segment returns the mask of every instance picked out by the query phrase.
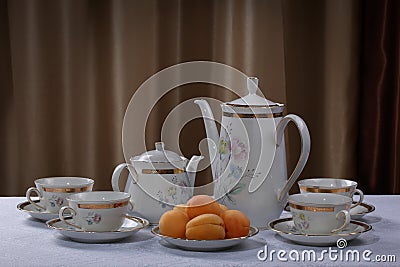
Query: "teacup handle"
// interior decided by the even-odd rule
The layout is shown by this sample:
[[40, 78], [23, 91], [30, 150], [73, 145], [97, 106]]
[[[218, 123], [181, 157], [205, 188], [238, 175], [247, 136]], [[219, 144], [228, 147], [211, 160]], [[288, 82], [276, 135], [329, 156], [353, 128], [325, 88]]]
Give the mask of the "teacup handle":
[[359, 189], [355, 189], [355, 193], [358, 193], [359, 197], [359, 201], [358, 199], [357, 203], [351, 205], [351, 208], [353, 208], [359, 205], [363, 202], [364, 196], [363, 192]]
[[134, 209], [134, 203], [131, 201], [128, 202], [129, 207], [128, 205], [128, 209], [131, 213]]
[[338, 232], [342, 230], [349, 224], [351, 219], [350, 214], [347, 210], [341, 210], [336, 214], [336, 218], [338, 221], [339, 217], [344, 217], [344, 222], [341, 227], [337, 228], [338, 229], [334, 229], [330, 232], [334, 233]]
[[73, 219], [76, 215], [76, 211], [72, 208], [68, 206], [63, 206], [59, 211], [59, 219], [65, 223], [66, 224], [74, 227], [79, 229], [83, 229], [82, 228], [78, 226], [67, 221], [65, 217], [65, 213], [66, 211], [70, 211]]
[[36, 193], [36, 194], [40, 199], [43, 198], [43, 197], [39, 190], [35, 187], [30, 187], [26, 192], [26, 197], [29, 202], [34, 206], [43, 210], [46, 210], [46, 208], [36, 203], [31, 199], [31, 195], [32, 193]]
[[[133, 171], [132, 176], [132, 183], [134, 183], [135, 184], [138, 178], [138, 175], [133, 165], [125, 163], [121, 163], [123, 164], [119, 164], [114, 170], [111, 180], [112, 187], [114, 191], [121, 192], [120, 188], [119, 187], [119, 182], [121, 175], [122, 171], [126, 168], [129, 171]], [[129, 202], [129, 210], [132, 211], [133, 211], [134, 207], [134, 203], [131, 198]], [[131, 169], [128, 169], [128, 168], [130, 165]]]
[[278, 195], [278, 201], [281, 201], [285, 199], [285, 197], [301, 173], [308, 159], [311, 144], [309, 132], [307, 127], [304, 121], [298, 116], [293, 114], [290, 114], [281, 119], [276, 128], [276, 146], [279, 146], [282, 142], [284, 135], [284, 131], [289, 122], [294, 122], [298, 129], [301, 137], [301, 152], [300, 157], [297, 163], [295, 168], [284, 186], [280, 191]]

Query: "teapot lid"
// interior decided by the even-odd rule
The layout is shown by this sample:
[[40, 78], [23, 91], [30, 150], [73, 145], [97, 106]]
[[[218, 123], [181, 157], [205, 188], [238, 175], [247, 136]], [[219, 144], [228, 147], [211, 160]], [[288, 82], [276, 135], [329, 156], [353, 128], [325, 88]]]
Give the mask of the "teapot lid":
[[164, 148], [164, 143], [162, 142], [156, 142], [155, 145], [156, 150], [147, 151], [140, 155], [133, 158], [133, 161], [149, 162], [154, 163], [162, 163], [179, 162], [184, 161], [187, 159], [185, 158], [180, 156], [176, 153], [172, 151], [166, 150]]
[[231, 106], [250, 107], [268, 107], [283, 106], [283, 104], [276, 103], [267, 99], [257, 95], [256, 92], [258, 88], [258, 78], [254, 77], [248, 77], [247, 80], [247, 88], [249, 92], [249, 94], [243, 97], [230, 102], [228, 102], [225, 104]]

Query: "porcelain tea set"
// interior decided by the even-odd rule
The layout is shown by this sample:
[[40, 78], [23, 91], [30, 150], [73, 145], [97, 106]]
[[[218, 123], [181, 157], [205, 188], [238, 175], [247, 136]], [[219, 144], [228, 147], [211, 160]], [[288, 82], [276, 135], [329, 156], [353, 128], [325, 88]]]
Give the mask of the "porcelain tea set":
[[[36, 187], [29, 188], [26, 193], [26, 197], [28, 201], [18, 204], [17, 208], [22, 211], [27, 212], [34, 218], [45, 221], [48, 227], [58, 230], [62, 234], [76, 241], [90, 243], [107, 242], [116, 241], [127, 237], [148, 226], [149, 222], [145, 219], [133, 216], [128, 214], [133, 208], [130, 201], [131, 197], [130, 193], [109, 191], [92, 191], [94, 180], [82, 177], [49, 177], [35, 180]], [[35, 199], [31, 198], [34, 192], [39, 197]]]
[[[350, 240], [371, 229], [371, 225], [355, 220], [374, 210], [374, 206], [363, 203], [363, 194], [354, 181], [330, 178], [319, 178], [302, 180], [298, 182], [300, 193], [289, 196], [288, 192], [300, 175], [307, 161], [311, 143], [308, 129], [302, 118], [292, 114], [283, 116], [284, 105], [270, 101], [257, 95], [258, 79], [250, 76], [247, 80], [248, 94], [240, 99], [221, 104], [222, 114], [221, 129], [219, 134], [210, 105], [204, 100], [195, 100], [203, 116], [207, 137], [214, 188], [214, 198], [231, 209], [240, 210], [246, 214], [255, 228], [273, 230], [283, 237], [292, 241], [308, 245], [331, 245], [340, 237]], [[152, 224], [157, 224], [161, 215], [176, 205], [184, 203], [192, 197], [197, 167], [203, 156], [194, 156], [189, 160], [172, 151], [166, 150], [163, 142], [157, 142], [154, 150], [132, 157], [129, 162], [118, 165], [113, 172], [111, 182], [114, 191], [92, 191], [94, 181], [88, 178], [72, 177], [43, 178], [35, 181], [36, 187], [28, 189], [26, 195], [28, 201], [17, 205], [20, 210], [28, 212], [35, 218], [47, 221], [47, 225], [74, 240], [85, 242], [97, 242], [118, 240]], [[287, 179], [284, 131], [289, 122], [293, 122], [298, 129], [301, 139], [301, 151], [299, 160], [292, 174]], [[123, 190], [119, 186], [121, 173], [125, 168], [130, 172]], [[287, 204], [292, 217], [278, 220]], [[40, 199], [33, 200], [31, 194], [36, 193]], [[355, 194], [359, 195], [358, 201], [352, 201]]]
[[111, 183], [114, 191], [121, 191], [119, 187], [119, 182], [121, 173], [125, 168], [131, 172], [125, 187], [125, 192], [129, 192], [132, 196], [132, 201], [135, 206], [134, 213], [139, 216], [147, 219], [153, 224], [157, 224], [161, 215], [167, 210], [172, 208], [175, 205], [185, 203], [193, 196], [193, 192], [197, 168], [199, 161], [204, 157], [195, 155], [191, 157], [190, 161], [184, 157], [179, 155], [172, 151], [166, 150], [163, 142], [155, 142], [155, 150], [149, 151], [137, 156], [130, 158], [130, 164], [124, 163], [117, 166], [112, 175]]

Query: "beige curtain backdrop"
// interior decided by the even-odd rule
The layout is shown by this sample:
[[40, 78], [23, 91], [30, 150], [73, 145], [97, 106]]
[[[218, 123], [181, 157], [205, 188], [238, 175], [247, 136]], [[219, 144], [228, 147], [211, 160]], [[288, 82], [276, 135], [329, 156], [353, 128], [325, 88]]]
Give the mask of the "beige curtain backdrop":
[[[361, 6], [359, 1], [317, 1], [297, 1], [285, 0], [283, 4], [283, 11], [285, 58], [286, 102], [289, 113], [298, 113], [306, 121], [310, 131], [312, 147], [308, 163], [301, 177], [339, 177], [359, 181], [362, 189], [362, 183], [357, 176], [357, 137], [359, 126], [359, 107], [358, 103], [359, 93], [360, 30]], [[290, 163], [292, 169], [296, 163], [299, 146], [298, 139], [292, 128], [289, 135], [290, 153]]]
[[[320, 176], [354, 177], [356, 173], [356, 121], [358, 79], [359, 37], [359, 1], [283, 1], [279, 0], [257, 1], [134, 1], [36, 0], [0, 0], [0, 82], [1, 90], [0, 174], [1, 180], [0, 195], [22, 195], [37, 177], [73, 175], [95, 178], [95, 190], [111, 189], [110, 178], [114, 167], [123, 160], [121, 133], [124, 112], [133, 93], [145, 80], [158, 71], [178, 63], [196, 60], [209, 60], [231, 65], [248, 75], [259, 77], [261, 89], [268, 99], [287, 104], [287, 112], [299, 114], [308, 123], [312, 140], [312, 151], [303, 177]], [[149, 150], [154, 148], [154, 142], [159, 140], [161, 124], [171, 109], [182, 101], [193, 97], [206, 96], [228, 101], [236, 97], [222, 88], [201, 84], [194, 84], [178, 88], [166, 96], [156, 107], [150, 118], [146, 140]], [[197, 119], [186, 126], [180, 136], [181, 149], [186, 157], [199, 153], [198, 142], [205, 137], [202, 121]], [[293, 168], [299, 153], [298, 136], [293, 126], [288, 133], [289, 168]], [[210, 170], [198, 174], [197, 185], [211, 181]]]

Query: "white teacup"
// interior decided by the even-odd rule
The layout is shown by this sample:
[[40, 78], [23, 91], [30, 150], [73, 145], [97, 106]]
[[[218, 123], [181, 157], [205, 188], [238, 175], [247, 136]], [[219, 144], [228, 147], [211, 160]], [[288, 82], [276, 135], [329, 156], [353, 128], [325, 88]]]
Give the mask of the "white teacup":
[[[62, 207], [59, 212], [59, 218], [67, 224], [83, 230], [100, 232], [109, 231], [114, 231], [119, 229], [123, 223], [128, 210], [128, 206], [131, 205], [129, 201], [131, 197], [129, 193], [109, 191], [95, 191], [93, 192], [88, 192], [75, 194], [68, 197], [67, 196], [68, 204], [70, 206]], [[69, 220], [71, 214], [65, 215], [68, 210], [72, 213], [72, 222]]]
[[350, 215], [349, 211], [352, 201], [351, 197], [328, 193], [306, 193], [302, 194], [296, 194], [289, 196], [288, 200], [295, 227], [300, 232], [304, 234], [317, 235], [322, 235], [335, 233], [340, 231], [347, 227], [350, 221]]
[[357, 182], [349, 180], [344, 179], [326, 178], [315, 178], [311, 179], [305, 179], [298, 182], [299, 187], [301, 193], [331, 193], [338, 194], [352, 198], [356, 192], [360, 196], [357, 202], [351, 206], [351, 208], [355, 207], [361, 204], [363, 200], [364, 196], [363, 192], [359, 189], [357, 189]]
[[[80, 177], [49, 177], [47, 178], [41, 178], [34, 181], [36, 187], [29, 188], [26, 192], [26, 197], [31, 204], [40, 209], [52, 213], [58, 213], [61, 207], [68, 205], [66, 199], [69, 195], [81, 192], [93, 191], [92, 190], [94, 182], [92, 179]], [[32, 193], [36, 193], [36, 195], [40, 197], [40, 202], [36, 203], [31, 199]]]

